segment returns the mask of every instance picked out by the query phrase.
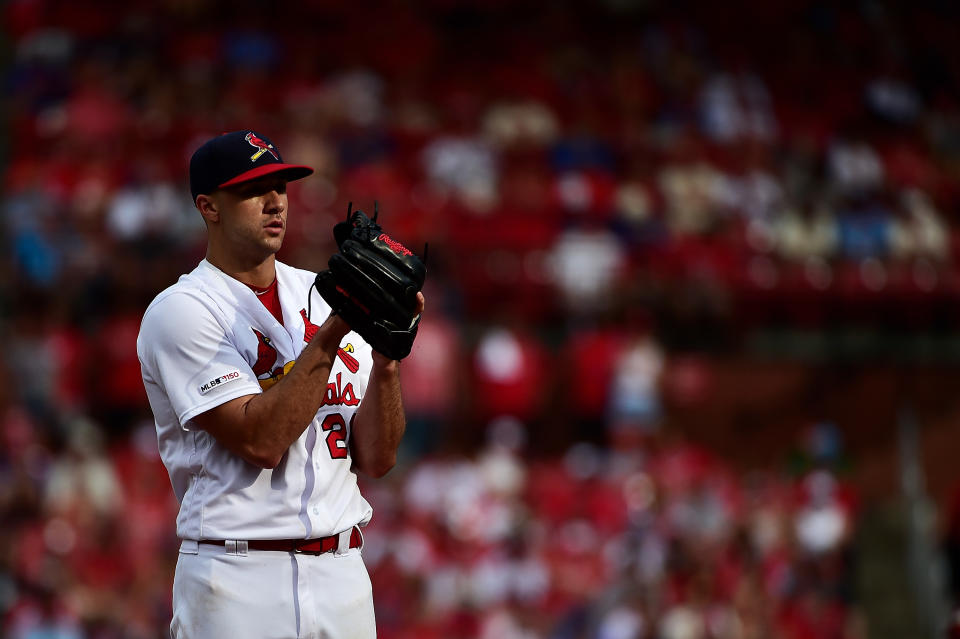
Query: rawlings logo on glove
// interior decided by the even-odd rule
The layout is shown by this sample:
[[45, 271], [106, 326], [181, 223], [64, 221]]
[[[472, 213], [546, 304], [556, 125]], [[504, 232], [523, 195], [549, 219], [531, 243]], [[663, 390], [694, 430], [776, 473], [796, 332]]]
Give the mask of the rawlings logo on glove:
[[395, 252], [403, 256], [409, 256], [413, 255], [411, 251], [401, 244], [397, 242], [384, 233], [377, 238], [386, 244]]
[[404, 246], [388, 236], [376, 222], [377, 212], [372, 220], [360, 211], [352, 211], [352, 205], [348, 210], [346, 221], [336, 224], [333, 231], [340, 251], [328, 260], [328, 269], [317, 274], [315, 284], [320, 294], [335, 311], [339, 315], [378, 352], [393, 359], [401, 359], [409, 354], [419, 326], [417, 293], [422, 289], [426, 273], [424, 262]]

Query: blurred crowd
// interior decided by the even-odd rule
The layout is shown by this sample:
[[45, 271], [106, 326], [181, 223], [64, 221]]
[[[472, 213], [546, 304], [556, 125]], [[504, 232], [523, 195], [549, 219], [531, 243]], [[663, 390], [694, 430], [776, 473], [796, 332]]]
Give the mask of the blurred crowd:
[[385, 484], [366, 487], [379, 510], [368, 531], [364, 555], [374, 579], [380, 635], [385, 638], [515, 639], [552, 638], [640, 639], [866, 637], [863, 619], [855, 605], [853, 539], [857, 507], [855, 492], [836, 475], [836, 430], [826, 423], [810, 430], [816, 465], [793, 479], [771, 472], [740, 473], [705, 449], [673, 437], [640, 438], [624, 432], [606, 449], [580, 442], [563, 455], [529, 462], [522, 452], [536, 442], [525, 440], [520, 422], [501, 418], [492, 425], [487, 443], [474, 457], [425, 458]]
[[401, 464], [387, 481], [366, 486], [376, 510], [365, 552], [373, 573], [380, 629], [384, 637], [825, 638], [862, 636], [849, 578], [855, 502], [834, 473], [746, 472], [664, 430], [663, 372], [674, 352], [734, 348], [746, 330], [769, 326], [820, 330], [852, 323], [918, 332], [950, 330], [960, 296], [956, 254], [960, 189], [960, 104], [953, 7], [944, 2], [895, 7], [866, 3], [840, 7], [802, 0], [760, 6], [750, 3], [428, 1], [371, 6], [310, 0], [281, 9], [262, 2], [9, 0], [1, 9], [7, 37], [0, 238], [5, 247], [0, 270], [0, 438], [0, 605], [6, 637], [163, 637], [176, 549], [169, 482], [159, 461], [134, 346], [141, 316], [150, 299], [203, 257], [205, 236], [186, 189], [186, 162], [196, 145], [217, 132], [250, 127], [275, 141], [288, 161], [316, 166], [315, 176], [291, 186], [288, 234], [280, 259], [300, 267], [321, 270], [333, 249], [332, 227], [351, 203], [368, 211], [377, 203], [390, 233], [415, 249], [429, 241], [428, 316], [403, 374], [410, 422]]

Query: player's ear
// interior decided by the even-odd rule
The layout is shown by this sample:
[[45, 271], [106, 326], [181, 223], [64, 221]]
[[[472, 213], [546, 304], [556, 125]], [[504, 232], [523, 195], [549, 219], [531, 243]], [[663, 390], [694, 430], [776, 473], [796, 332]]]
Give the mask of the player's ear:
[[200, 211], [201, 215], [207, 223], [214, 223], [219, 221], [219, 210], [216, 201], [211, 196], [204, 194], [200, 194], [196, 196], [195, 204], [196, 208]]

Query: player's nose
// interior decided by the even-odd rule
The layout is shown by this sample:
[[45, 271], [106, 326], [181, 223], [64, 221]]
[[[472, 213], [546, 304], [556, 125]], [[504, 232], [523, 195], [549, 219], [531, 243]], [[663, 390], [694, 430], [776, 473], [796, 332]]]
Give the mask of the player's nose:
[[284, 211], [285, 207], [284, 199], [281, 194], [277, 189], [271, 189], [264, 194], [264, 212], [270, 214], [281, 213]]

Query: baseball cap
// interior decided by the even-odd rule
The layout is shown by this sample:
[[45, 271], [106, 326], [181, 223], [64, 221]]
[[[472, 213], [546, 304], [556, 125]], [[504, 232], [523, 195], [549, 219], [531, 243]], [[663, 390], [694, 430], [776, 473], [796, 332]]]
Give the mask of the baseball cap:
[[268, 175], [282, 172], [288, 181], [300, 179], [313, 173], [313, 169], [307, 166], [284, 163], [277, 147], [268, 139], [250, 130], [242, 130], [222, 134], [207, 141], [194, 152], [190, 161], [190, 187], [194, 201], [199, 194], [207, 194], [221, 188], [239, 184]]

